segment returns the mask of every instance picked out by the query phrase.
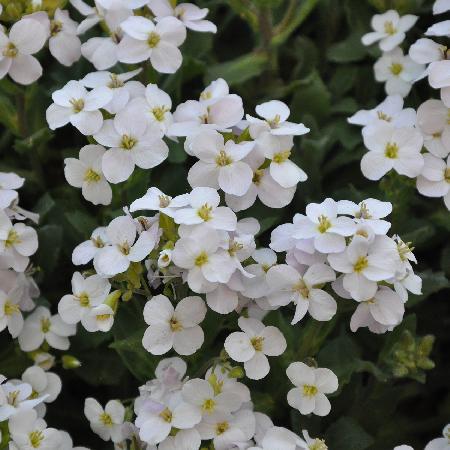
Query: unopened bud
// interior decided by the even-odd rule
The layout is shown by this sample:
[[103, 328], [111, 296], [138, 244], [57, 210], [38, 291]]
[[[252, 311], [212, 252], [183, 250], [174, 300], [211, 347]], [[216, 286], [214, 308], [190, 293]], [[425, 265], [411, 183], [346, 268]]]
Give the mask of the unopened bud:
[[61, 359], [62, 361], [62, 365], [64, 369], [76, 369], [80, 367], [81, 366], [81, 362], [75, 357], [71, 355], [63, 355]]
[[122, 294], [122, 290], [116, 290], [114, 291], [108, 295], [104, 303], [110, 307], [114, 312], [114, 314], [117, 310], [119, 300]]
[[235, 366], [229, 371], [228, 376], [229, 378], [233, 378], [240, 379], [244, 377], [245, 373], [244, 369], [240, 366]]

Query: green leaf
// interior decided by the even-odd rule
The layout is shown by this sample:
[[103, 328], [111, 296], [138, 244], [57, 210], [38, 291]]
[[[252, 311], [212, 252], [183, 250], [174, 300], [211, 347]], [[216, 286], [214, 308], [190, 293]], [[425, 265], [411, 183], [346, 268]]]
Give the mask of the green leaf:
[[38, 229], [38, 234], [39, 248], [37, 253], [33, 260], [37, 265], [41, 267], [46, 275], [52, 274], [57, 265], [61, 249], [63, 232], [62, 226], [58, 225], [49, 224]]
[[267, 63], [267, 56], [261, 53], [251, 53], [227, 62], [211, 66], [207, 71], [205, 78], [205, 83], [208, 84], [212, 81], [220, 77], [225, 79], [230, 86], [242, 83], [261, 74]]
[[364, 59], [367, 53], [365, 46], [361, 42], [361, 38], [362, 34], [357, 32], [358, 33], [353, 33], [347, 38], [343, 41], [337, 43], [331, 46], [327, 51], [327, 58], [331, 61], [337, 63], [347, 63], [360, 61]]
[[364, 430], [355, 419], [348, 417], [342, 417], [329, 427], [325, 434], [326, 442], [330, 445], [333, 450], [364, 450], [371, 446], [374, 442], [373, 437]]

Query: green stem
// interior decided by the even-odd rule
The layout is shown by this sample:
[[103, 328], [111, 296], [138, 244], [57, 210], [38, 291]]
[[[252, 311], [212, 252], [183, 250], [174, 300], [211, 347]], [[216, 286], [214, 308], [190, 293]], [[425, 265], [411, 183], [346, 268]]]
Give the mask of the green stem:
[[268, 58], [268, 63], [269, 77], [271, 78], [277, 75], [278, 69], [278, 58], [277, 49], [272, 44], [273, 34], [272, 13], [270, 8], [266, 7], [261, 7], [258, 13], [258, 20], [259, 28], [261, 35], [261, 45]]

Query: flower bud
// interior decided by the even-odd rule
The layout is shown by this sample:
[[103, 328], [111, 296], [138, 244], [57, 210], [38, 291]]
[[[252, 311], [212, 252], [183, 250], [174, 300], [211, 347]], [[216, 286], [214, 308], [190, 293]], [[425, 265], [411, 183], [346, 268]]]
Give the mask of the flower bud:
[[67, 354], [62, 356], [61, 361], [62, 359], [62, 365], [64, 369], [75, 369], [80, 367], [81, 366], [81, 362], [75, 357]]

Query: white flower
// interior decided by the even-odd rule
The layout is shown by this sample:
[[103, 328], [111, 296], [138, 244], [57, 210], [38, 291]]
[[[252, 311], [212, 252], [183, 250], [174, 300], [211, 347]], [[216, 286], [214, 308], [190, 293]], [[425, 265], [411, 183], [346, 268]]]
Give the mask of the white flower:
[[14, 173], [0, 172], [0, 210], [9, 207], [11, 203], [17, 200], [18, 194], [16, 190], [22, 187], [25, 180], [21, 177]]
[[363, 157], [361, 161], [361, 169], [365, 177], [371, 180], [378, 180], [389, 171], [393, 169], [398, 173], [413, 178], [420, 174], [424, 164], [423, 157], [420, 152], [423, 144], [423, 137], [415, 128], [396, 128], [388, 123], [381, 123], [365, 128], [363, 132], [364, 144], [369, 151]]
[[27, 226], [22, 223], [16, 223], [13, 225], [5, 213], [0, 210], [0, 266], [5, 266], [10, 267], [19, 272], [23, 272], [26, 268], [29, 262], [29, 257], [35, 253], [38, 247], [38, 239], [36, 231], [31, 227]]
[[211, 383], [205, 380], [196, 378], [188, 381], [183, 385], [182, 394], [184, 401], [192, 405], [197, 407], [201, 415], [204, 416], [220, 413], [225, 413], [225, 414], [236, 411], [241, 407], [242, 401], [239, 395], [231, 392], [216, 392], [214, 389], [215, 385], [211, 385]]
[[57, 8], [55, 11], [54, 16], [51, 21], [46, 11], [40, 11], [25, 17], [39, 21], [45, 27], [47, 34], [50, 53], [53, 55], [58, 62], [66, 66], [70, 66], [80, 59], [81, 55], [81, 42], [77, 35], [77, 30], [78, 24], [70, 18], [68, 11]]
[[306, 181], [307, 177], [305, 172], [289, 159], [291, 155], [293, 147], [293, 138], [290, 136], [278, 136], [265, 133], [257, 140], [258, 148], [261, 149], [265, 157], [270, 160], [269, 172], [271, 176], [278, 184], [284, 188], [290, 188], [295, 186], [300, 182]]
[[159, 239], [159, 230], [157, 222], [148, 230], [143, 231], [136, 240], [137, 231], [135, 221], [129, 216], [121, 216], [112, 220], [106, 229], [106, 234], [108, 238], [108, 244], [98, 250], [94, 257], [94, 267], [97, 273], [103, 276], [110, 277], [127, 270], [131, 262], [136, 262], [141, 261], [146, 258], [157, 243]]
[[47, 36], [45, 28], [36, 20], [24, 18], [16, 22], [11, 28], [9, 32], [9, 38], [5, 33], [3, 27], [0, 31], [0, 79], [9, 74], [12, 79], [19, 84], [28, 85], [37, 80], [42, 74], [42, 67], [37, 59], [32, 55], [38, 52], [44, 46]]
[[29, 383], [22, 383], [19, 381], [15, 382], [9, 381], [0, 385], [0, 421], [6, 420], [12, 417], [21, 411], [27, 410], [31, 410], [44, 401], [45, 397], [31, 398], [33, 389]]
[[260, 168], [266, 158], [256, 150], [250, 153], [244, 161], [252, 168], [253, 172], [252, 182], [246, 194], [242, 196], [238, 196], [227, 194], [225, 195], [226, 203], [235, 211], [240, 211], [248, 208], [253, 205], [258, 197], [263, 204], [271, 208], [282, 208], [291, 202], [296, 190], [296, 185], [288, 188], [282, 187], [279, 183], [275, 181], [271, 174], [269, 168]]
[[338, 380], [335, 374], [330, 370], [326, 368], [314, 368], [300, 362], [295, 362], [290, 364], [286, 371], [287, 376], [296, 387], [290, 390], [287, 395], [287, 400], [290, 406], [298, 410], [302, 414], [306, 415], [312, 413], [320, 416], [324, 416], [328, 415], [331, 409], [331, 405], [328, 399], [325, 395], [335, 392], [338, 387]]
[[158, 268], [164, 268], [169, 266], [172, 259], [172, 250], [168, 249], [167, 249], [160, 251], [157, 262]]
[[250, 133], [253, 138], [259, 137], [262, 133], [267, 132], [274, 135], [288, 135], [290, 136], [307, 134], [310, 130], [302, 123], [298, 124], [287, 121], [290, 114], [290, 109], [286, 104], [278, 100], [272, 100], [256, 106], [255, 110], [258, 116], [262, 117], [262, 119], [256, 118], [247, 114], [246, 118], [250, 125]]
[[211, 22], [204, 19], [209, 11], [207, 8], [201, 8], [191, 3], [183, 3], [173, 7], [170, 0], [148, 0], [148, 6], [156, 17], [157, 21], [164, 17], [173, 16], [180, 20], [189, 29], [196, 31], [217, 33], [217, 27]]
[[427, 29], [425, 33], [428, 36], [447, 36], [447, 38], [450, 34], [450, 22], [449, 20], [445, 20], [434, 24]]
[[222, 243], [221, 238], [217, 231], [206, 225], [196, 227], [190, 232], [188, 236], [182, 236], [176, 243], [172, 255], [172, 259], [175, 265], [188, 271], [186, 277], [188, 285], [194, 292], [199, 293], [212, 292], [217, 286], [217, 282], [223, 283], [227, 283], [236, 267], [229, 264], [229, 255], [220, 247]]
[[168, 157], [168, 147], [160, 137], [159, 130], [157, 132], [154, 126], [150, 126], [140, 112], [138, 104], [132, 102], [124, 109], [117, 113], [114, 119], [109, 119], [104, 122], [102, 128], [94, 135], [94, 139], [100, 144], [111, 148], [103, 156], [102, 168], [107, 180], [113, 183], [119, 183], [128, 179], [134, 171], [135, 165], [144, 169], [152, 168], [162, 163]]
[[[54, 373], [44, 371], [41, 367], [35, 365], [30, 367], [23, 372], [22, 377], [22, 381], [29, 384], [32, 387], [33, 391], [30, 397], [31, 398], [43, 397], [45, 403], [49, 403], [54, 402], [60, 393], [61, 392], [62, 384], [60, 377]], [[40, 417], [44, 417], [46, 409], [43, 402], [36, 407]]]
[[208, 187], [195, 187], [189, 195], [189, 203], [188, 207], [177, 209], [174, 214], [174, 219], [176, 223], [190, 225], [206, 224], [211, 227], [218, 230], [235, 231], [237, 224], [237, 218], [235, 214], [230, 208], [219, 206], [220, 201], [220, 197], [216, 190]]
[[87, 88], [94, 88], [105, 87], [110, 90], [112, 94], [112, 98], [109, 103], [104, 106], [105, 110], [112, 114], [115, 114], [122, 110], [134, 96], [136, 89], [137, 88], [141, 87], [140, 83], [135, 81], [129, 81], [135, 76], [140, 73], [143, 69], [136, 69], [136, 70], [124, 73], [117, 74], [106, 71], [98, 71], [87, 74], [80, 82]]
[[64, 295], [61, 299], [58, 305], [58, 311], [63, 321], [69, 324], [76, 324], [81, 321], [83, 326], [89, 331], [95, 331], [90, 328], [91, 322], [89, 319], [92, 309], [102, 304], [110, 292], [111, 286], [107, 279], [102, 278], [98, 275], [94, 275], [84, 278], [79, 272], [75, 272], [72, 277], [72, 290], [73, 294], [69, 295]]
[[90, 239], [81, 243], [73, 250], [72, 257], [72, 263], [75, 265], [81, 265], [86, 264], [93, 259], [99, 250], [109, 243], [108, 238], [106, 234], [106, 227], [97, 227], [93, 232]]
[[19, 345], [22, 350], [28, 352], [38, 349], [45, 340], [51, 347], [60, 350], [67, 350], [70, 344], [68, 337], [73, 336], [76, 332], [76, 326], [65, 323], [59, 315], [52, 315], [46, 307], [40, 306], [26, 318], [23, 330], [19, 336]]
[[375, 77], [378, 82], [385, 82], [385, 90], [388, 95], [400, 94], [403, 98], [407, 96], [411, 89], [413, 82], [423, 73], [425, 66], [414, 62], [409, 56], [405, 56], [400, 48], [396, 48], [391, 51], [383, 54], [374, 65]]
[[145, 89], [145, 97], [140, 97], [140, 105], [142, 109], [142, 114], [147, 118], [151, 125], [158, 127], [162, 133], [167, 134], [169, 128], [173, 121], [173, 117], [171, 112], [172, 106], [172, 102], [170, 96], [156, 85], [149, 83]]
[[354, 333], [360, 327], [368, 327], [371, 332], [378, 333], [383, 333], [391, 330], [402, 321], [405, 309], [404, 303], [397, 293], [385, 286], [380, 286], [378, 290], [372, 297], [367, 300], [360, 302], [352, 316], [350, 323], [350, 328]]
[[182, 430], [191, 429], [201, 421], [201, 415], [196, 407], [184, 402], [177, 396], [172, 396], [163, 402], [159, 402], [148, 400], [138, 412], [135, 423], [139, 428], [139, 437], [150, 446], [161, 442], [165, 440], [173, 427]]
[[187, 136], [195, 134], [202, 128], [210, 128], [222, 131], [228, 130], [240, 122], [244, 114], [242, 98], [235, 94], [228, 94], [228, 86], [224, 80], [219, 79], [212, 82], [202, 93], [200, 97], [200, 101], [190, 100], [178, 105], [173, 116], [174, 122], [169, 128], [169, 135], [176, 136]]
[[373, 15], [371, 22], [371, 26], [376, 31], [365, 34], [362, 38], [362, 43], [367, 46], [379, 41], [379, 47], [384, 53], [392, 50], [402, 42], [405, 38], [405, 32], [412, 28], [419, 17], [412, 15], [399, 16], [398, 12], [394, 10], [390, 10], [382, 14]]
[[203, 300], [199, 296], [187, 297], [181, 300], [174, 308], [168, 298], [163, 295], [157, 295], [147, 302], [144, 309], [144, 319], [149, 326], [145, 332], [142, 341], [144, 348], [152, 354], [159, 355], [166, 353], [173, 347], [176, 352], [181, 355], [190, 355], [196, 352], [202, 346], [204, 339], [204, 332], [198, 324], [202, 322], [206, 314], [206, 307]]
[[308, 204], [306, 208], [306, 216], [300, 217], [295, 226], [293, 237], [303, 239], [314, 238], [314, 246], [317, 251], [324, 253], [338, 253], [344, 251], [346, 244], [345, 237], [352, 235], [355, 230], [355, 224], [350, 218], [344, 217], [337, 217], [338, 211], [338, 205], [333, 199], [327, 198], [321, 204], [313, 203]]
[[258, 380], [263, 378], [269, 373], [270, 368], [267, 356], [278, 356], [284, 353], [287, 344], [283, 335], [278, 328], [271, 326], [266, 327], [263, 323], [256, 319], [240, 317], [238, 321], [239, 326], [243, 332], [234, 332], [227, 337], [224, 344], [225, 349], [232, 359], [239, 362], [243, 362], [246, 374], [248, 378]]
[[351, 215], [354, 219], [356, 223], [364, 225], [369, 225], [372, 230], [377, 234], [386, 234], [390, 228], [391, 224], [387, 221], [382, 219], [389, 215], [392, 211], [392, 204], [389, 202], [383, 202], [373, 198], [369, 198], [357, 204], [347, 200], [338, 201], [338, 213], [340, 214]]
[[23, 289], [19, 286], [12, 287], [7, 293], [0, 289], [0, 332], [7, 328], [12, 337], [15, 338], [20, 334], [23, 328], [24, 319], [23, 318], [20, 306], [22, 299]]
[[25, 411], [21, 411], [9, 420], [8, 426], [11, 437], [10, 449], [15, 450], [41, 449], [46, 450], [60, 449], [61, 436], [59, 431], [53, 428], [47, 428], [46, 422], [42, 419], [38, 418], [35, 410], [31, 409]]
[[417, 111], [417, 124], [424, 137], [424, 146], [429, 152], [438, 157], [446, 157], [450, 152], [450, 125], [448, 122], [448, 109], [442, 101], [438, 100], [430, 99], [421, 104]]
[[444, 437], [434, 439], [427, 444], [424, 450], [449, 450], [450, 448], [450, 424], [447, 424], [444, 428], [442, 433]]
[[52, 97], [54, 103], [48, 107], [46, 114], [47, 122], [52, 130], [64, 126], [70, 122], [75, 127], [84, 135], [92, 135], [98, 132], [102, 126], [103, 122], [103, 118], [102, 114], [99, 110], [109, 103], [112, 98], [112, 92], [104, 86], [96, 88], [89, 92], [85, 88], [81, 82], [71, 80], [61, 89], [53, 92]]
[[215, 450], [229, 450], [237, 442], [245, 442], [250, 440], [253, 436], [255, 432], [255, 415], [252, 411], [245, 409], [241, 409], [235, 413], [229, 414], [214, 414], [210, 416], [206, 416], [202, 422], [196, 427], [200, 434], [203, 440], [207, 440], [212, 439]]
[[270, 287], [271, 291], [268, 295], [268, 300], [271, 305], [278, 306], [284, 306], [293, 301], [296, 306], [295, 314], [291, 323], [296, 324], [304, 317], [307, 311], [317, 320], [322, 321], [328, 321], [335, 315], [337, 308], [336, 302], [330, 294], [319, 287], [327, 282], [334, 281], [336, 277], [334, 271], [328, 266], [324, 264], [315, 264], [310, 267], [302, 275], [293, 267], [285, 264], [281, 264], [270, 268], [267, 274], [267, 282]]
[[106, 404], [104, 410], [98, 401], [93, 398], [86, 398], [84, 408], [84, 413], [88, 420], [89, 420], [92, 431], [101, 437], [105, 441], [111, 440], [116, 443], [123, 441], [122, 429], [125, 413], [125, 409], [119, 401], [115, 400], [111, 400]]
[[121, 28], [127, 34], [121, 41], [118, 47], [118, 57], [119, 61], [132, 64], [141, 62], [149, 59], [154, 69], [162, 73], [175, 73], [181, 65], [182, 61], [182, 55], [178, 47], [183, 43], [186, 38], [186, 28], [181, 22], [173, 17], [164, 17], [155, 24], [149, 19], [139, 16], [132, 16], [121, 23]]
[[112, 191], [110, 186], [106, 180], [102, 171], [102, 158], [106, 150], [101, 145], [86, 145], [79, 151], [79, 159], [73, 158], [66, 158], [64, 161], [65, 165], [64, 172], [66, 179], [70, 185], [82, 189], [82, 194], [85, 199], [91, 202], [95, 205], [101, 204], [106, 205], [110, 204], [112, 199]]
[[423, 195], [429, 197], [443, 197], [446, 206], [450, 211], [450, 157], [447, 158], [447, 162], [430, 154], [425, 154], [424, 159], [425, 163], [421, 173], [418, 177], [416, 183], [418, 191]]
[[257, 263], [248, 265], [244, 269], [255, 276], [252, 278], [243, 278], [244, 289], [243, 293], [245, 296], [253, 299], [260, 298], [268, 294], [270, 290], [267, 277], [268, 272], [270, 268], [276, 265], [277, 259], [276, 253], [272, 250], [268, 248], [259, 248], [252, 253], [252, 259]]
[[177, 209], [189, 205], [189, 194], [183, 194], [173, 198], [165, 194], [159, 189], [156, 187], [149, 188], [144, 196], [134, 201], [130, 206], [130, 212], [134, 212], [140, 210], [154, 210], [159, 211], [171, 217], [173, 217]]
[[365, 127], [366, 126], [375, 124], [379, 121], [385, 121], [390, 123], [396, 127], [413, 127], [416, 123], [416, 111], [412, 108], [407, 108], [403, 109], [404, 101], [401, 95], [395, 94], [387, 97], [384, 101], [374, 108], [370, 110], [361, 110], [355, 113], [354, 115], [347, 119], [349, 123]]
[[435, 0], [434, 4], [433, 5], [433, 13], [434, 15], [443, 13], [449, 10], [450, 10], [450, 1], [448, 0]]
[[344, 273], [343, 285], [345, 290], [347, 290], [356, 301], [366, 301], [373, 297], [377, 289], [377, 282], [391, 278], [395, 273], [399, 262], [399, 258], [395, 241], [388, 237], [383, 235], [378, 235], [372, 243], [357, 234], [343, 253], [328, 255], [328, 260], [332, 268], [339, 272]]
[[242, 161], [254, 148], [254, 142], [245, 141], [237, 144], [231, 139], [224, 143], [224, 137], [215, 130], [202, 130], [190, 140], [190, 152], [199, 159], [190, 169], [188, 175], [189, 184], [193, 187], [207, 186], [217, 189], [220, 187], [226, 193], [238, 196], [244, 195], [248, 190], [252, 182], [253, 172], [250, 166]]

